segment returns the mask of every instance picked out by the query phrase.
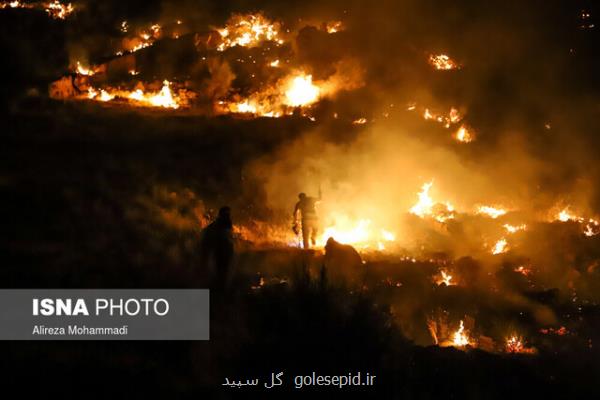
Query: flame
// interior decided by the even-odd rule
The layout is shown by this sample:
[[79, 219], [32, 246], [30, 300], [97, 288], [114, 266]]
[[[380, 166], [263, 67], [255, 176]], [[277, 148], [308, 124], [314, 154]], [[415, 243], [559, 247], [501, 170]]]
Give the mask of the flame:
[[498, 218], [498, 217], [506, 214], [507, 210], [500, 208], [488, 206], [479, 206], [477, 210], [478, 215], [479, 214], [484, 214], [494, 219]]
[[33, 9], [37, 9], [44, 10], [51, 18], [56, 19], [65, 19], [71, 15], [75, 11], [75, 7], [71, 3], [63, 4], [57, 0], [49, 2], [23, 3], [17, 0], [9, 2], [4, 2], [0, 3], [0, 9], [11, 8]]
[[462, 125], [455, 134], [454, 136], [457, 141], [464, 143], [469, 143], [473, 141], [474, 140], [474, 136], [470, 130], [464, 125]]
[[514, 269], [514, 271], [521, 274], [525, 276], [529, 276], [531, 273], [532, 272], [530, 268], [528, 268], [525, 266], [522, 265]]
[[255, 47], [266, 41], [275, 41], [280, 44], [284, 43], [279, 37], [280, 24], [269, 20], [260, 13], [255, 14], [245, 14], [247, 15], [236, 14], [229, 18], [224, 28], [216, 29], [221, 37], [221, 43], [216, 47], [219, 52], [235, 46], [250, 47]]
[[433, 181], [426, 183], [422, 186], [421, 190], [418, 194], [418, 201], [410, 210], [411, 213], [423, 218], [427, 215], [431, 214], [431, 211], [434, 203], [432, 199], [429, 195], [429, 191], [433, 184]]
[[[146, 29], [138, 31], [136, 36], [129, 38], [123, 40], [124, 51], [132, 53], [148, 47], [152, 46], [156, 40], [160, 38], [162, 34], [162, 27], [158, 24], [153, 24]], [[127, 21], [123, 21], [121, 25], [121, 32], [127, 32], [128, 28]], [[123, 51], [118, 51], [115, 55], [123, 55]]]
[[454, 207], [449, 203], [442, 204], [440, 203], [436, 204], [430, 196], [429, 191], [433, 184], [433, 180], [424, 184], [418, 194], [418, 201], [409, 211], [409, 212], [422, 218], [427, 216], [431, 216], [439, 222], [445, 222], [446, 220], [454, 218]]
[[58, 0], [46, 4], [45, 10], [52, 18], [59, 19], [66, 19], [69, 15], [73, 13], [74, 9], [73, 5], [71, 3], [65, 4], [60, 3]]
[[512, 353], [531, 354], [537, 351], [533, 348], [529, 348], [525, 347], [523, 337], [514, 334], [506, 339], [505, 350], [508, 353]]
[[275, 68], [279, 66], [280, 60], [278, 59], [275, 60], [268, 64], [270, 65], [268, 66], [270, 66]]
[[85, 67], [84, 68], [78, 60], [76, 63], [76, 73], [80, 75], [89, 76], [91, 76], [95, 74], [95, 72], [93, 69]]
[[591, 237], [597, 235], [600, 231], [600, 222], [592, 218], [587, 219], [577, 215], [570, 211], [570, 207], [567, 206], [554, 216], [553, 220], [563, 222], [570, 222], [568, 221], [576, 222], [580, 224], [585, 224], [583, 230], [584, 236]]
[[597, 235], [600, 231], [600, 222], [597, 221], [593, 219], [589, 219], [589, 221], [586, 225], [584, 232], [585, 235], [589, 237]]
[[470, 340], [468, 335], [464, 327], [463, 319], [462, 321], [461, 319], [459, 329], [455, 332], [453, 336], [452, 345], [456, 347], [462, 347], [466, 346], [470, 344]]
[[440, 70], [451, 70], [458, 69], [459, 65], [447, 55], [444, 54], [434, 55], [433, 54], [429, 56], [429, 62], [435, 69]]
[[285, 93], [286, 100], [286, 104], [290, 106], [296, 107], [308, 105], [314, 103], [319, 99], [320, 89], [312, 83], [312, 75], [300, 75], [292, 79]]
[[440, 270], [440, 274], [436, 279], [436, 284], [439, 285], [444, 284], [447, 286], [455, 285], [452, 282], [453, 276], [449, 274], [444, 270]]
[[148, 103], [152, 106], [157, 107], [171, 108], [176, 109], [180, 107], [174, 98], [170, 89], [170, 82], [166, 80], [163, 82], [163, 86], [160, 92], [155, 94], [144, 94], [142, 90], [139, 89], [129, 95], [129, 99], [135, 100], [142, 103]]
[[515, 233], [519, 231], [525, 230], [527, 227], [527, 225], [525, 224], [518, 225], [504, 224], [503, 226], [509, 234], [510, 233]]
[[[108, 88], [98, 89], [91, 87], [88, 90], [87, 98], [98, 101], [107, 102], [117, 98], [128, 100], [134, 105], [142, 107], [157, 107], [173, 109], [177, 109], [183, 106], [187, 106], [188, 97], [174, 96], [168, 80], [164, 80], [161, 90], [157, 92], [145, 92], [139, 88], [132, 91]], [[190, 94], [186, 95], [191, 98], [194, 97]]]
[[336, 33], [344, 29], [341, 21], [331, 21], [326, 23], [326, 30], [329, 34]]
[[496, 242], [492, 250], [492, 254], [495, 255], [504, 253], [508, 251], [508, 244], [505, 238], [502, 238]]
[[[267, 117], [279, 117], [283, 115], [292, 115], [295, 108], [300, 108], [305, 110], [311, 105], [320, 99], [321, 88], [312, 82], [312, 76], [301, 72], [286, 76], [275, 84], [253, 93], [249, 96], [245, 98], [235, 96], [233, 101], [221, 100], [215, 105], [217, 112], [228, 113], [244, 113]], [[303, 113], [304, 116], [309, 116]]]
[[317, 246], [323, 247], [329, 238], [333, 238], [338, 242], [355, 246], [361, 249], [376, 248], [381, 251], [386, 249], [384, 243], [394, 242], [396, 238], [395, 234], [390, 231], [383, 229], [374, 229], [372, 220], [366, 218], [355, 220], [344, 214], [332, 214], [323, 220], [328, 221], [335, 221], [324, 229], [323, 233], [317, 241]]
[[[445, 128], [450, 128], [454, 124], [456, 124], [461, 121], [463, 117], [457, 108], [451, 107], [448, 114], [440, 113], [435, 112], [428, 108], [424, 108], [423, 113], [423, 117], [425, 120], [429, 120], [437, 122], [443, 124]], [[465, 133], [461, 135], [469, 138], [469, 142], [473, 140], [472, 135], [464, 127]], [[410, 103], [407, 109], [408, 111], [412, 111], [416, 109], [416, 104]], [[456, 138], [460, 132], [460, 128], [455, 136]]]
[[556, 219], [562, 222], [573, 221], [579, 222], [583, 222], [583, 218], [577, 216], [573, 214], [569, 211], [569, 207], [567, 207], [560, 211], [556, 217]]

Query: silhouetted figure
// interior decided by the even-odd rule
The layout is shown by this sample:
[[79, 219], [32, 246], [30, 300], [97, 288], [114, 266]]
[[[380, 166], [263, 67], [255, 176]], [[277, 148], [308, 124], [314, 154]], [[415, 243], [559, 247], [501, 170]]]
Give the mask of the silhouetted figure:
[[217, 218], [203, 230], [201, 240], [201, 255], [204, 267], [214, 271], [214, 288], [221, 291], [226, 289], [234, 254], [234, 248], [232, 230], [231, 209], [228, 207], [222, 207], [219, 211]]
[[[304, 250], [310, 247], [311, 241], [313, 246], [315, 245], [319, 227], [319, 221], [316, 209], [316, 205], [321, 199], [321, 191], [319, 188], [319, 198], [310, 197], [303, 193], [299, 193], [299, 201], [296, 203], [293, 215], [294, 222], [293, 227], [294, 233], [299, 234], [299, 228], [302, 232], [303, 246]], [[301, 228], [298, 227], [298, 223], [300, 220]]]
[[358, 252], [352, 246], [339, 243], [330, 237], [327, 241], [325, 247], [324, 265], [330, 278], [330, 282], [344, 282], [353, 285], [357, 285], [363, 282], [364, 278], [365, 270], [362, 260]]

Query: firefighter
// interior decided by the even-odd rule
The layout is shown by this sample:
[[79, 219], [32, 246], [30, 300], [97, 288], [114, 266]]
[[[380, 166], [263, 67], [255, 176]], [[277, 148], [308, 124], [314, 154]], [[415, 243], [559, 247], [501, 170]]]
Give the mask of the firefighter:
[[311, 244], [316, 246], [316, 240], [319, 228], [319, 222], [316, 210], [316, 205], [321, 199], [321, 191], [319, 188], [319, 194], [318, 198], [308, 196], [304, 193], [298, 194], [299, 201], [296, 203], [293, 215], [293, 231], [297, 236], [301, 230], [304, 249], [309, 249]]

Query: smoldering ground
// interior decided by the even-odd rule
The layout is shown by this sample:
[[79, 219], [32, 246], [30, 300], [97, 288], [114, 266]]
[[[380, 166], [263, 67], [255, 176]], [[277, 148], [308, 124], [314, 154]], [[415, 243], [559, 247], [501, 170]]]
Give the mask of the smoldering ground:
[[[90, 3], [73, 19], [51, 28], [60, 33], [50, 46], [58, 59], [34, 60], [16, 50], [40, 48], [37, 29], [18, 35], [7, 35], [14, 23], [4, 24], [3, 47], [9, 50], [15, 89], [8, 97], [11, 108], [5, 113], [2, 155], [3, 281], [12, 287], [186, 287], [209, 284], [206, 274], [198, 274], [197, 237], [218, 206], [232, 204], [234, 219], [241, 232], [232, 304], [222, 304], [213, 323], [213, 339], [209, 344], [153, 345], [10, 346], [5, 361], [22, 377], [40, 356], [44, 363], [79, 377], [86, 368], [127, 379], [156, 378], [144, 388], [198, 392], [220, 384], [223, 376], [280, 363], [305, 367], [371, 366], [381, 371], [387, 390], [429, 397], [523, 394], [535, 387], [541, 395], [592, 390], [596, 358], [598, 235], [586, 238], [578, 221], [550, 222], [553, 207], [569, 206], [583, 216], [598, 214], [597, 174], [597, 58], [592, 45], [596, 32], [579, 29], [582, 3], [562, 7], [534, 2], [441, 3], [403, 2], [324, 4], [307, 2], [251, 4], [236, 2], [199, 6], [196, 2]], [[190, 32], [222, 25], [231, 13], [258, 9], [292, 26], [302, 26], [302, 20], [342, 19], [346, 30], [327, 38], [317, 29], [300, 30], [289, 49], [302, 66], [328, 80], [338, 60], [353, 60], [362, 72], [359, 85], [345, 89], [313, 106], [314, 122], [299, 115], [277, 119], [218, 117], [50, 101], [44, 96], [22, 99], [34, 76], [40, 90], [67, 70], [70, 58], [83, 52], [91, 59], [111, 53], [110, 38], [125, 17], [134, 26], [184, 14], [196, 22]], [[324, 215], [338, 212], [396, 232], [395, 252], [365, 255], [364, 292], [320, 276], [322, 259], [289, 247], [257, 246], [257, 239], [289, 231], [292, 207], [299, 191], [315, 194], [322, 187]], [[235, 49], [198, 73], [195, 85], [209, 100], [242, 86], [244, 70], [229, 60], [246, 50]], [[422, 184], [433, 180], [431, 197], [456, 206], [455, 219], [444, 224], [409, 214]], [[457, 106], [477, 137], [469, 144], [453, 140], [453, 130], [422, 118], [422, 106], [441, 113]], [[435, 343], [429, 326], [435, 321], [436, 336], [453, 335], [461, 319], [488, 352], [419, 347]], [[165, 42], [147, 49], [153, 75], [175, 71], [171, 55], [179, 53]], [[537, 356], [501, 356], [503, 341], [514, 329], [539, 351]], [[503, 223], [527, 223], [527, 231], [508, 236], [510, 251], [496, 256], [489, 250], [504, 232]], [[447, 53], [463, 65], [457, 71], [435, 71], [426, 61], [430, 53]], [[478, 204], [501, 204], [512, 211], [494, 220], [473, 213]], [[454, 286], [434, 282], [442, 269], [454, 276]], [[516, 271], [521, 267], [532, 270], [528, 276]], [[185, 65], [194, 68], [195, 52]], [[203, 81], [205, 73], [218, 79]], [[365, 117], [364, 125], [350, 122]]]

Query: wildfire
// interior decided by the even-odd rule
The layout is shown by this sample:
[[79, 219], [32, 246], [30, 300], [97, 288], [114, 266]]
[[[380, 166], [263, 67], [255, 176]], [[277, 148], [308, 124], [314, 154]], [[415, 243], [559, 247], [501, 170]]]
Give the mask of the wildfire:
[[73, 5], [71, 3], [65, 4], [60, 3], [58, 0], [46, 4], [45, 9], [48, 14], [53, 18], [58, 19], [66, 19], [69, 15], [73, 13], [74, 9]]
[[512, 335], [506, 339], [505, 350], [508, 353], [532, 354], [536, 352], [534, 348], [527, 348], [524, 343], [522, 337], [516, 335]]
[[434, 204], [433, 200], [429, 195], [429, 191], [433, 184], [433, 181], [426, 183], [422, 186], [421, 190], [418, 194], [418, 201], [410, 210], [411, 213], [416, 215], [422, 217], [422, 218], [431, 213], [432, 208]]
[[312, 75], [300, 75], [292, 79], [286, 91], [285, 92], [286, 104], [293, 107], [305, 106], [314, 103], [319, 99], [320, 89], [312, 83]]
[[280, 44], [284, 43], [279, 37], [280, 24], [269, 20], [260, 13], [243, 15], [237, 14], [232, 16], [227, 22], [225, 27], [217, 30], [221, 37], [221, 42], [217, 47], [217, 51], [223, 51], [228, 48], [236, 46], [249, 47], [255, 47], [266, 41], [275, 41]]
[[569, 209], [569, 207], [567, 207], [560, 211], [556, 217], [556, 220], [558, 220], [562, 222], [573, 221], [578, 222], [582, 222], [585, 220], [581, 217], [579, 217], [572, 213]]
[[496, 242], [492, 250], [492, 254], [495, 255], [504, 253], [508, 251], [508, 244], [505, 238], [502, 238]]
[[597, 221], [593, 219], [589, 219], [588, 223], [586, 225], [584, 232], [585, 235], [589, 237], [597, 235], [600, 231], [600, 222]]
[[344, 29], [341, 21], [331, 21], [326, 23], [326, 31], [331, 34], [334, 33], [336, 33]]
[[312, 82], [312, 76], [302, 73], [290, 75], [282, 79], [275, 84], [253, 93], [246, 98], [234, 97], [233, 101], [220, 100], [216, 105], [217, 112], [230, 113], [243, 113], [256, 115], [266, 117], [280, 117], [283, 115], [291, 115], [296, 107], [305, 108], [319, 100], [321, 92], [321, 88]]
[[[443, 124], [445, 128], [450, 128], [454, 124], [456, 124], [461, 121], [463, 117], [457, 108], [451, 107], [448, 114], [440, 113], [435, 112], [428, 108], [425, 108], [422, 115], [424, 119], [437, 122]], [[408, 111], [412, 111], [417, 108], [415, 104], [410, 104], [407, 108]], [[469, 136], [471, 139], [472, 140], [472, 136]]]
[[4, 2], [0, 3], [0, 9], [11, 8], [33, 8], [33, 4], [26, 4], [22, 3], [19, 1], [13, 1], [9, 2]]
[[459, 329], [454, 333], [452, 341], [452, 345], [456, 347], [464, 347], [470, 344], [470, 340], [468, 334], [465, 329], [464, 326], [463, 320], [461, 320], [460, 323]]
[[409, 211], [409, 212], [422, 218], [427, 216], [431, 216], [440, 222], [445, 222], [446, 220], [454, 218], [454, 207], [448, 202], [444, 204], [438, 203], [436, 204], [430, 196], [429, 191], [433, 184], [433, 181], [423, 184], [420, 192], [418, 194], [418, 201]]
[[444, 284], [447, 286], [455, 285], [452, 282], [453, 276], [449, 274], [444, 270], [440, 270], [440, 274], [439, 275], [436, 279], [436, 284], [439, 285]]
[[93, 69], [85, 67], [84, 68], [78, 60], [76, 63], [76, 73], [80, 75], [89, 76], [91, 76], [95, 74], [95, 72]]
[[506, 214], [507, 210], [500, 208], [493, 207], [489, 206], [479, 206], [477, 210], [478, 215], [479, 214], [484, 214], [494, 219], [498, 218], [498, 217]]
[[454, 137], [457, 141], [464, 143], [469, 143], [473, 141], [474, 140], [474, 136], [470, 130], [464, 125], [462, 125], [455, 134]]
[[11, 8], [31, 9], [35, 9], [44, 10], [51, 18], [58, 19], [65, 19], [71, 15], [75, 11], [75, 7], [71, 3], [63, 4], [57, 0], [49, 2], [23, 3], [19, 1], [15, 0], [16, 1], [4, 2], [0, 3], [0, 9]]
[[174, 96], [171, 90], [169, 81], [165, 80], [160, 91], [156, 92], [145, 92], [141, 89], [137, 89], [133, 91], [122, 90], [118, 89], [97, 89], [90, 87], [86, 98], [103, 102], [107, 102], [116, 99], [123, 99], [128, 100], [134, 105], [144, 107], [157, 107], [177, 109], [183, 105], [187, 105], [186, 99], [179, 96]]
[[331, 237], [338, 242], [355, 246], [362, 249], [373, 248], [380, 250], [385, 250], [385, 242], [395, 242], [395, 235], [391, 232], [384, 229], [377, 230], [372, 228], [372, 221], [368, 219], [353, 220], [345, 215], [336, 215], [325, 219], [336, 221], [332, 225], [326, 228], [321, 236], [317, 241], [317, 246], [324, 246], [327, 240]]
[[429, 63], [437, 70], [451, 70], [458, 69], [459, 65], [447, 55], [444, 54], [434, 55], [433, 54], [429, 56]]
[[527, 225], [525, 224], [518, 225], [504, 224], [503, 226], [509, 234], [510, 233], [516, 233], [516, 232], [525, 230], [527, 227]]
[[576, 222], [583, 225], [584, 224], [583, 232], [585, 236], [590, 237], [594, 236], [600, 233], [600, 222], [592, 218], [587, 219], [576, 215], [570, 211], [569, 207], [567, 206], [554, 216], [553, 220], [563, 222]]
[[531, 275], [531, 269], [526, 267], [526, 266], [521, 265], [514, 269], [515, 272], [522, 274], [522, 275], [527, 277], [527, 276]]

